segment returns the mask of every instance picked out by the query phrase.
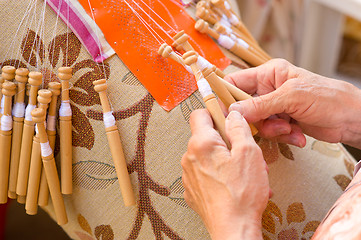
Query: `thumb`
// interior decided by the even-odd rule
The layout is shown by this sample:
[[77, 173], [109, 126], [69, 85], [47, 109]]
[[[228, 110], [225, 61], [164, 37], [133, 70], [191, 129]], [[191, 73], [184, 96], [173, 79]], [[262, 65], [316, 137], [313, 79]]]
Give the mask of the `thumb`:
[[242, 114], [246, 120], [250, 123], [257, 122], [261, 120], [266, 119], [272, 115], [282, 113], [285, 111], [285, 105], [283, 100], [286, 95], [280, 94], [277, 90], [270, 93], [260, 96], [241, 101], [237, 102], [233, 104], [229, 107], [229, 111], [236, 111]]
[[253, 139], [252, 135], [248, 124], [244, 117], [238, 112], [236, 111], [231, 111], [228, 115], [226, 119], [226, 134], [231, 144], [233, 149], [237, 148], [239, 144], [244, 143], [242, 142]]

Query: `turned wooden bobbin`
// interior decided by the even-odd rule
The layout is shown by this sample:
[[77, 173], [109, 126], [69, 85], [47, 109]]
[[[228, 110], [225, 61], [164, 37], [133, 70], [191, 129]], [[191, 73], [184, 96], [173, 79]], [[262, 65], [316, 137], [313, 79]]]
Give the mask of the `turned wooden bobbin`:
[[[52, 93], [51, 101], [49, 107], [46, 129], [48, 136], [49, 142], [52, 149], [54, 151], [56, 135], [56, 115], [57, 99], [61, 92], [61, 83], [57, 82], [51, 82], [48, 84], [48, 88]], [[46, 179], [44, 167], [42, 170], [40, 185], [39, 194], [38, 205], [41, 206], [48, 206], [49, 192], [48, 184]]]
[[62, 85], [62, 90], [61, 97], [62, 101], [61, 106], [59, 111], [60, 127], [60, 146], [61, 168], [61, 188], [63, 194], [72, 194], [72, 120], [71, 122], [72, 117], [70, 105], [69, 92], [70, 87], [69, 82], [72, 76], [72, 67], [60, 67], [58, 76], [61, 81]]
[[209, 26], [205, 21], [199, 20], [198, 20], [195, 25], [195, 29], [200, 32], [202, 33], [206, 33], [212, 37], [217, 40], [220, 45], [226, 48], [242, 59], [255, 66], [262, 65], [265, 61], [265, 60], [257, 55], [254, 54], [245, 48], [241, 46], [237, 42], [226, 35], [220, 34], [211, 28]]
[[4, 104], [3, 115], [1, 118], [1, 122], [2, 122], [0, 130], [0, 204], [6, 203], [8, 198], [8, 180], [9, 172], [10, 154], [11, 148], [12, 126], [12, 119], [11, 115], [12, 101], [12, 97], [16, 92], [16, 85], [12, 82], [5, 82], [2, 86], [2, 91], [4, 98]]
[[[214, 122], [216, 128], [218, 129], [219, 133], [229, 148], [231, 146], [225, 133], [225, 118], [217, 100], [215, 96], [211, 91], [207, 96], [202, 96], [207, 108], [207, 109], [210, 113]], [[198, 54], [194, 51], [187, 51], [183, 56], [184, 62], [192, 68], [192, 70], [195, 74], [195, 75], [197, 82], [202, 80], [203, 76], [198, 66], [197, 65]], [[199, 84], [198, 87], [200, 88]]]
[[41, 148], [41, 153], [43, 164], [45, 171], [54, 208], [57, 221], [58, 225], [65, 225], [68, 221], [64, 202], [63, 197], [61, 193], [59, 180], [53, 153], [50, 147], [47, 136], [44, 123], [45, 119], [46, 112], [41, 108], [35, 108], [31, 113], [34, 122], [36, 122], [40, 140]]
[[203, 19], [203, 20], [208, 22], [213, 25], [214, 24], [218, 21], [215, 17], [211, 15], [207, 9], [203, 7], [198, 7], [200, 8], [197, 8], [196, 12], [196, 16], [201, 19]]
[[19, 165], [21, 144], [22, 140], [23, 128], [25, 112], [25, 102], [24, 104], [25, 97], [25, 93], [26, 83], [28, 82], [28, 78], [29, 70], [25, 68], [16, 69], [15, 75], [15, 79], [17, 83], [17, 92], [15, 97], [15, 101], [13, 113], [13, 128], [12, 141], [11, 154], [10, 167], [9, 184], [8, 197], [12, 199], [17, 199], [16, 190], [16, 186], [17, 182]]
[[20, 156], [18, 177], [16, 191], [17, 195], [22, 196], [26, 196], [28, 181], [30, 162], [32, 146], [34, 133], [35, 125], [31, 117], [31, 110], [36, 107], [37, 99], [37, 92], [39, 87], [42, 83], [42, 73], [33, 71], [29, 73], [29, 77], [28, 82], [30, 85], [29, 101], [27, 106], [26, 111], [24, 122]]
[[[26, 203], [25, 205], [26, 213], [30, 215], [34, 215], [37, 214], [38, 206], [38, 199], [40, 182], [42, 169], [41, 150], [39, 136], [38, 132], [33, 140], [31, 157], [29, 175], [28, 186], [27, 190]], [[39, 107], [43, 109], [45, 113], [51, 100], [52, 92], [46, 89], [42, 89], [38, 91], [38, 95], [37, 99], [38, 101]]]
[[189, 51], [194, 50], [194, 49], [188, 41], [189, 37], [184, 31], [185, 30], [182, 30], [179, 32], [173, 37], [174, 41], [172, 45], [174, 47], [179, 51], [182, 50]]
[[11, 66], [5, 66], [3, 67], [2, 68], [2, 75], [1, 73], [2, 78], [6, 81], [13, 81], [13, 80], [15, 77], [15, 71], [16, 71], [15, 67]]
[[[106, 123], [108, 120], [104, 119], [105, 127], [106, 132], [111, 152], [117, 175], [123, 199], [125, 206], [131, 206], [136, 204], [135, 195], [131, 183], [129, 174], [127, 169], [127, 165], [123, 150], [121, 141], [118, 130], [116, 126], [114, 116], [110, 115], [112, 122], [111, 124]], [[107, 96], [107, 85], [105, 79], [101, 79], [93, 82], [95, 91], [98, 91], [104, 115], [104, 118], [106, 117], [106, 114], [111, 114], [111, 108]]]
[[270, 60], [271, 58], [258, 44], [250, 40], [248, 37], [241, 33], [239, 34], [237, 33], [232, 31], [231, 29], [227, 30], [227, 28], [221, 24], [220, 23], [216, 23], [214, 26], [214, 30], [220, 34], [223, 34], [228, 36], [234, 40], [240, 42], [238, 41], [242, 41], [245, 42], [243, 43], [248, 45], [248, 50], [255, 54], [259, 57], [266, 61]]

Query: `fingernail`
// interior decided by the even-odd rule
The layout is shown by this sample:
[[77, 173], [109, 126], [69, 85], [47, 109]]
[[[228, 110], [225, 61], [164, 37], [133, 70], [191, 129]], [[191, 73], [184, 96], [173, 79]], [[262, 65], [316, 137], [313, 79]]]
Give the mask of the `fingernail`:
[[235, 111], [232, 111], [228, 114], [227, 119], [230, 120], [237, 120], [244, 119], [244, 118], [239, 112]]
[[300, 142], [298, 138], [292, 137], [290, 140], [292, 145], [300, 147], [302, 147]]
[[276, 133], [277, 135], [281, 135], [290, 134], [290, 129], [282, 127], [276, 129]]
[[244, 111], [242, 111], [243, 109], [240, 103], [234, 103], [230, 105], [229, 110], [230, 111], [236, 111], [241, 113]]

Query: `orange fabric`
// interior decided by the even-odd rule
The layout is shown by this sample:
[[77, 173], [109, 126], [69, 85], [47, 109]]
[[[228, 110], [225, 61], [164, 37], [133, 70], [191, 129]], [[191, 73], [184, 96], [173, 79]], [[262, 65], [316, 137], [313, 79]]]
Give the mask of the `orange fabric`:
[[[146, 88], [164, 109], [169, 111], [190, 95], [197, 89], [194, 77], [184, 69], [184, 67], [170, 59], [165, 59], [157, 54], [160, 45], [165, 42], [170, 46], [173, 42], [172, 37], [181, 30], [184, 30], [190, 37], [189, 41], [196, 50], [209, 61], [222, 69], [226, 67], [230, 64], [230, 60], [224, 56], [219, 48], [208, 36], [198, 33], [194, 28], [195, 21], [188, 15], [177, 0], [114, 0], [110, 1], [88, 0], [81, 0], [79, 1], [91, 17], [89, 2], [93, 12], [96, 23], [100, 27], [109, 43], [118, 55], [130, 70]], [[140, 18], [149, 24], [149, 28], [143, 24]], [[155, 29], [156, 33], [152, 32], [148, 29]]]

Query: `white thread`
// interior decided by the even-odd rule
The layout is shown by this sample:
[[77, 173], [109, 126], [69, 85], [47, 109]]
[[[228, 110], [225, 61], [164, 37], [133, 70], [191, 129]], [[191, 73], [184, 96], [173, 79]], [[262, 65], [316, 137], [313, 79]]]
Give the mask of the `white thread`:
[[211, 88], [209, 84], [206, 79], [202, 78], [201, 79], [197, 81], [197, 83], [198, 89], [203, 98], [204, 98], [209, 95], [213, 93]]
[[249, 44], [243, 40], [239, 38], [237, 40], [238, 44], [247, 49], [249, 48]]
[[220, 36], [217, 41], [218, 41], [219, 44], [223, 47], [227, 49], [231, 49], [234, 46], [235, 42], [234, 40], [233, 40], [229, 37], [225, 35], [221, 34], [220, 35]]
[[36, 105], [28, 104], [25, 111], [25, 120], [28, 121], [32, 121], [32, 118], [31, 111], [35, 109], [37, 107], [35, 106]]
[[64, 117], [68, 116], [72, 116], [71, 106], [70, 105], [70, 101], [68, 100], [63, 100], [61, 103], [61, 105], [59, 111], [59, 116]]
[[236, 25], [240, 22], [239, 21], [236, 15], [232, 14], [230, 18], [229, 17], [229, 21], [232, 25]]
[[110, 127], [115, 125], [115, 119], [113, 115], [113, 112], [112, 111], [108, 111], [110, 112], [103, 113], [103, 119], [105, 127], [106, 128]]
[[1, 118], [1, 130], [4, 131], [8, 131], [12, 130], [12, 125], [13, 121], [11, 116], [9, 115], [3, 115]]
[[220, 23], [221, 24], [225, 26], [230, 28], [231, 26], [231, 25], [227, 17], [225, 17], [227, 16], [223, 14], [221, 20], [219, 21]]
[[41, 153], [42, 157], [46, 157], [50, 156], [53, 152], [50, 146], [49, 142], [45, 142], [47, 143], [40, 143], [41, 147]]
[[226, 1], [224, 1], [224, 5], [227, 10], [230, 10], [231, 8], [230, 4]]
[[1, 114], [5, 113], [4, 112], [4, 107], [5, 95], [3, 95], [1, 101], [1, 105], [0, 106], [1, 110]]
[[56, 131], [56, 116], [54, 116], [48, 115], [47, 120], [47, 129], [51, 131]]
[[16, 102], [13, 107], [12, 114], [15, 117], [19, 118], [23, 118], [25, 115], [25, 103], [21, 102]]
[[207, 68], [211, 68], [214, 66], [210, 63], [204, 58], [200, 56], [199, 56], [197, 60], [197, 63], [199, 67], [201, 70], [202, 71]]
[[225, 29], [227, 34], [233, 34], [233, 30], [228, 26], [223, 25], [223, 26]]
[[184, 65], [185, 68], [189, 73], [194, 74], [190, 66], [186, 65]]

